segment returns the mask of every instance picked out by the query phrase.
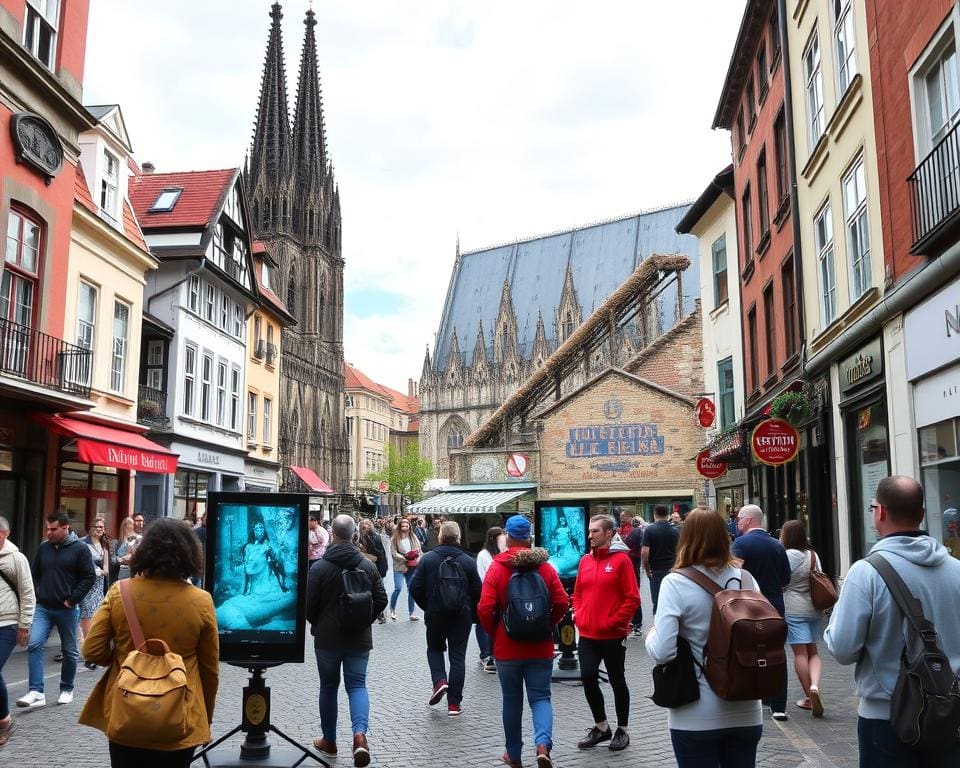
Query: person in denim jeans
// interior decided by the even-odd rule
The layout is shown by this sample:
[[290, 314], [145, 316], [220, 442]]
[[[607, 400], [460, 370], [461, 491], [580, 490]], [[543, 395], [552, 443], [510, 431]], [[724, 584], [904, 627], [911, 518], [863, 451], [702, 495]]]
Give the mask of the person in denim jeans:
[[508, 583], [514, 572], [536, 570], [546, 585], [550, 596], [551, 622], [556, 626], [568, 610], [569, 600], [556, 571], [548, 562], [549, 554], [545, 549], [530, 547], [530, 523], [522, 515], [514, 515], [505, 522], [507, 550], [495, 556], [485, 575], [477, 611], [478, 618], [484, 629], [493, 639], [493, 650], [502, 693], [502, 717], [506, 750], [501, 759], [509, 768], [521, 768], [523, 692], [525, 686], [531, 711], [536, 749], [537, 768], [553, 768], [551, 760], [553, 715], [551, 697], [551, 682], [554, 648], [552, 636], [538, 642], [519, 642], [509, 636], [500, 618], [506, 607]]
[[79, 604], [93, 586], [96, 578], [93, 560], [89, 549], [70, 529], [70, 518], [65, 512], [55, 512], [46, 517], [46, 541], [41, 544], [34, 559], [32, 567], [37, 603], [34, 619], [30, 632], [28, 648], [29, 692], [17, 701], [17, 707], [28, 708], [43, 707], [46, 703], [44, 692], [44, 651], [50, 633], [55, 626], [60, 637], [63, 662], [61, 666], [59, 704], [72, 704], [74, 683], [79, 657], [76, 639], [80, 613]]
[[415, 621], [420, 620], [415, 611], [416, 608], [414, 598], [410, 590], [410, 586], [422, 548], [418, 537], [413, 533], [411, 521], [407, 519], [401, 519], [390, 540], [390, 547], [393, 563], [394, 589], [390, 598], [391, 620], [397, 621], [396, 608], [402, 588], [406, 583], [408, 594], [408, 608], [410, 620]]
[[10, 716], [8, 695], [2, 673], [5, 664], [16, 645], [26, 646], [29, 638], [29, 629], [34, 615], [35, 603], [34, 589], [28, 560], [8, 537], [10, 532], [8, 520], [0, 516], [0, 747], [6, 744], [14, 730], [15, 724]]
[[[387, 596], [379, 573], [374, 564], [363, 556], [357, 545], [359, 537], [355, 520], [348, 515], [339, 515], [332, 522], [330, 543], [322, 558], [315, 563], [309, 573], [307, 587], [306, 616], [311, 625], [320, 684], [319, 707], [322, 737], [314, 740], [314, 747], [327, 757], [336, 757], [338, 752], [337, 741], [338, 691], [342, 677], [347, 692], [353, 737], [352, 754], [355, 766], [362, 768], [370, 763], [370, 755], [367, 737], [370, 704], [366, 684], [366, 675], [369, 653], [372, 648], [372, 632], [370, 626], [387, 605]], [[346, 631], [341, 625], [340, 604], [343, 591], [342, 572], [351, 569], [363, 570], [369, 578], [372, 602], [369, 623], [357, 632]]]

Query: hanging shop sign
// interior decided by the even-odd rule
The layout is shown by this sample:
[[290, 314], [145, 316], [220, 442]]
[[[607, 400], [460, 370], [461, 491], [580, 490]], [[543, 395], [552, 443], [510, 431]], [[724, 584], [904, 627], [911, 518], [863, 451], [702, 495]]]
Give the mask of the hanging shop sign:
[[710, 479], [716, 479], [721, 477], [727, 472], [727, 466], [725, 462], [711, 459], [709, 449], [705, 449], [698, 454], [696, 458], [696, 467], [699, 474], [705, 478]]
[[883, 374], [883, 355], [881, 341], [879, 336], [855, 353], [840, 362], [839, 389], [842, 397], [853, 391], [881, 378]]
[[793, 426], [783, 419], [773, 418], [761, 422], [754, 429], [751, 436], [751, 449], [754, 457], [758, 462], [772, 466], [778, 466], [789, 462], [795, 459], [799, 451], [800, 439], [798, 432]]
[[528, 463], [528, 459], [526, 455], [518, 453], [513, 453], [509, 455], [507, 462], [507, 473], [510, 477], [519, 478], [523, 477], [526, 473]]
[[712, 426], [716, 417], [716, 407], [712, 400], [703, 396], [697, 402], [695, 406], [695, 412], [700, 426], [706, 429]]

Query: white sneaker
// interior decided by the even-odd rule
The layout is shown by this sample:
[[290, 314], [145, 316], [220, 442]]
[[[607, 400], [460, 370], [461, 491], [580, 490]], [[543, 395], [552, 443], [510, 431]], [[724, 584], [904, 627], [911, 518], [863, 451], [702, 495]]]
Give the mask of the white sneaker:
[[74, 699], [74, 695], [72, 691], [61, 691], [58, 698], [58, 704], [62, 705], [67, 704], [71, 704]]
[[45, 706], [46, 702], [45, 695], [39, 692], [31, 690], [16, 702], [18, 707], [25, 708], [36, 708]]

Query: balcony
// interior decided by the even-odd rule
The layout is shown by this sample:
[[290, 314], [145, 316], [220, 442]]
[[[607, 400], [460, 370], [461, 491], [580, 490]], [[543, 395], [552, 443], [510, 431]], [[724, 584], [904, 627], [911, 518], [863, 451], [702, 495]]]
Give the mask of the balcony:
[[913, 244], [909, 252], [916, 254], [935, 255], [956, 239], [960, 222], [960, 137], [957, 124], [921, 162], [907, 180], [910, 188]]
[[137, 421], [142, 424], [154, 430], [162, 431], [168, 429], [170, 420], [166, 413], [166, 395], [164, 391], [145, 386], [140, 386], [138, 396]]
[[89, 398], [92, 361], [92, 352], [36, 330], [4, 319], [0, 319], [0, 374], [13, 377], [22, 381], [83, 398]]

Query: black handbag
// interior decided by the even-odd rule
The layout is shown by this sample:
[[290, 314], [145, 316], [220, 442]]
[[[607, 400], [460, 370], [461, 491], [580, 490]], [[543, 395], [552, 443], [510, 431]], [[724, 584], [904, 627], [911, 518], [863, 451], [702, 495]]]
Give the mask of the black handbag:
[[664, 664], [656, 665], [652, 670], [654, 688], [654, 692], [651, 698], [656, 705], [666, 708], [674, 708], [686, 705], [699, 700], [700, 694], [697, 672], [697, 664], [694, 658], [688, 641], [678, 635], [677, 640], [677, 654], [674, 659]]

